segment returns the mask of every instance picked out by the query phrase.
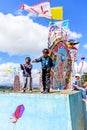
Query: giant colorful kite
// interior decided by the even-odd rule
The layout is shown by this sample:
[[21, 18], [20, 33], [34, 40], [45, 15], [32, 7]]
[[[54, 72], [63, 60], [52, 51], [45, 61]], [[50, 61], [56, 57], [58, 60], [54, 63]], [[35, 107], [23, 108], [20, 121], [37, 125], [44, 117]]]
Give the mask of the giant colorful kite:
[[[48, 46], [50, 53], [49, 55], [51, 56], [54, 63], [54, 67], [53, 67], [51, 79], [54, 87], [63, 88], [68, 88], [72, 85], [71, 83], [72, 75], [74, 67], [74, 62], [76, 58], [78, 51], [79, 46], [79, 42], [76, 41], [71, 39], [69, 41], [68, 36], [69, 29], [68, 28], [69, 22], [70, 21], [66, 20], [63, 21], [63, 8], [62, 6], [58, 7], [51, 8], [50, 5], [50, 0], [46, 1], [48, 2], [43, 2], [32, 6], [24, 5], [26, 4], [21, 5], [21, 9], [25, 10], [26, 11], [31, 12], [36, 14], [40, 17], [44, 17], [52, 20], [50, 23], [49, 24], [48, 44]], [[53, 20], [62, 20], [61, 22], [54, 22]], [[85, 57], [81, 58], [84, 59], [84, 58]]]
[[74, 67], [74, 61], [75, 61], [79, 46], [79, 42], [76, 41], [71, 39], [69, 41], [68, 38], [68, 27], [69, 21], [67, 20], [65, 20], [61, 22], [50, 22], [49, 25], [49, 30], [48, 41], [48, 45], [50, 52], [50, 54], [54, 62], [54, 65], [52, 77], [51, 79], [53, 80], [52, 82], [54, 87], [59, 87], [60, 89], [65, 88], [69, 88], [70, 85], [71, 87], [71, 80]]

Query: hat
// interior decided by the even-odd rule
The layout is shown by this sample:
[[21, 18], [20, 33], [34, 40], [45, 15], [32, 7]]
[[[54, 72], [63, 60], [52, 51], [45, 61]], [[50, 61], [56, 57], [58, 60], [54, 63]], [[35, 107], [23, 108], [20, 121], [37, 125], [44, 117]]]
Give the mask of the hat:
[[78, 72], [77, 74], [76, 72], [75, 77], [81, 77], [81, 76]]

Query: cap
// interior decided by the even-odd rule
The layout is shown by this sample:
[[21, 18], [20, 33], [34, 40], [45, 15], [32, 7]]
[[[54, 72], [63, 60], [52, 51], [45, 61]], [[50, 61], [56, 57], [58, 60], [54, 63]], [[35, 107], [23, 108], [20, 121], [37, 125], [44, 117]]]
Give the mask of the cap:
[[77, 74], [76, 72], [75, 77], [81, 77], [81, 76], [78, 72]]

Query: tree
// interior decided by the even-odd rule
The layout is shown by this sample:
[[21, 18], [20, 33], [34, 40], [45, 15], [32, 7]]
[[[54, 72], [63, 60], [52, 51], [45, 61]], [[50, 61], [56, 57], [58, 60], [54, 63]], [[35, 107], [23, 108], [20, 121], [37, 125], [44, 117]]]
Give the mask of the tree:
[[87, 72], [85, 73], [83, 73], [82, 78], [82, 83], [85, 84], [83, 83], [87, 82]]

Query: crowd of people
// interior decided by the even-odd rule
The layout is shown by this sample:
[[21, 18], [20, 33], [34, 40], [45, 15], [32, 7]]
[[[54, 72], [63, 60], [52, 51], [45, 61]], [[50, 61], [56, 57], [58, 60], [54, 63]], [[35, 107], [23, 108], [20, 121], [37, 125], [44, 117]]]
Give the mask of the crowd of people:
[[[49, 51], [48, 49], [44, 49], [42, 52], [43, 54], [40, 58], [32, 60], [33, 63], [41, 62], [42, 68], [42, 76], [41, 80], [42, 78], [42, 83], [43, 89], [42, 93], [49, 93], [50, 91], [50, 73], [51, 69], [53, 66], [53, 62], [50, 56], [49, 55]], [[25, 60], [25, 64], [20, 64], [20, 67], [23, 72], [23, 79], [24, 83], [22, 91], [23, 92], [28, 91], [26, 90], [32, 91], [32, 76], [31, 72], [32, 68], [31, 59], [30, 57], [26, 57]], [[87, 91], [87, 82], [85, 82], [82, 86], [81, 77], [81, 76], [78, 72], [75, 76], [75, 78], [73, 82], [72, 90], [81, 91], [82, 96], [85, 100], [86, 97]]]

